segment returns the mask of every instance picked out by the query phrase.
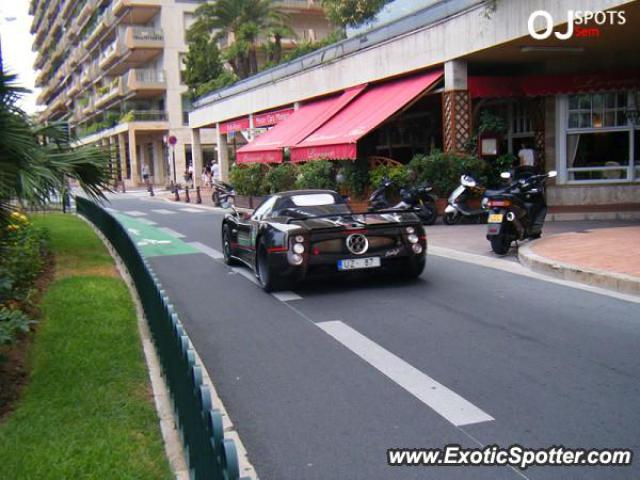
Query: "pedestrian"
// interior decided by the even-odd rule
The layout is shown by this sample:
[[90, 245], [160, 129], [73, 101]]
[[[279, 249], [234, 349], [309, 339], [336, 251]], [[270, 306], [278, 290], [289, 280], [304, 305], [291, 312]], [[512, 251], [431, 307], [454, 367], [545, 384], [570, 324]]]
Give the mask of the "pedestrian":
[[214, 161], [212, 164], [211, 170], [212, 172], [212, 177], [214, 181], [219, 181], [220, 179], [220, 169], [218, 163]]
[[205, 167], [203, 170], [201, 177], [202, 182], [203, 186], [208, 187], [209, 187], [210, 183], [210, 173], [209, 173], [207, 168]]
[[150, 181], [149, 182], [150, 173], [148, 165], [145, 163], [143, 163], [142, 170], [142, 174], [143, 180], [147, 189], [149, 189]]
[[533, 149], [529, 148], [527, 144], [524, 141], [521, 145], [521, 148], [518, 152], [519, 165], [516, 169], [516, 178], [521, 178], [524, 176], [530, 176], [536, 174], [535, 163], [535, 153]]
[[194, 171], [193, 164], [189, 164], [187, 171], [188, 175], [188, 180], [190, 184], [191, 182], [191, 186], [193, 189], [194, 181]]

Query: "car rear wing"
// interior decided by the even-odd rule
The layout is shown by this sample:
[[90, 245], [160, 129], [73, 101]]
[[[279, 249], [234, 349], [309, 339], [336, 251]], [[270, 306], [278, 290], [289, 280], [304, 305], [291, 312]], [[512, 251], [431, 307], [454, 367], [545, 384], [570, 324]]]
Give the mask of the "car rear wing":
[[[406, 209], [386, 209], [373, 211], [359, 212], [354, 212], [342, 214], [334, 214], [312, 215], [305, 216], [301, 218], [291, 218], [287, 220], [287, 224], [304, 221], [323, 218], [345, 218], [357, 216], [364, 216], [386, 214], [405, 214], [409, 213], [413, 214], [420, 210], [412, 208]], [[363, 224], [365, 223], [353, 218], [354, 222]]]

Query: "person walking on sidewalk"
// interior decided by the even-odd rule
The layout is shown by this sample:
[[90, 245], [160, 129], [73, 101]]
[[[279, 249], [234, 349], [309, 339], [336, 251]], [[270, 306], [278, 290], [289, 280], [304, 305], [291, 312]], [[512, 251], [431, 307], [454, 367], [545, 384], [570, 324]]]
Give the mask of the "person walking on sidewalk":
[[147, 164], [143, 163], [142, 169], [141, 171], [143, 179], [144, 182], [147, 189], [148, 191], [150, 187], [150, 179], [149, 181], [150, 173], [149, 168]]

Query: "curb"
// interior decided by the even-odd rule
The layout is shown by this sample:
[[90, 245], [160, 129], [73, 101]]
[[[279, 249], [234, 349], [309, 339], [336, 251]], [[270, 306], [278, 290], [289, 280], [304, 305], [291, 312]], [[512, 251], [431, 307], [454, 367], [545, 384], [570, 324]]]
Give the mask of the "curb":
[[518, 259], [520, 263], [534, 271], [562, 279], [597, 287], [622, 293], [640, 296], [640, 278], [624, 274], [611, 272], [604, 270], [581, 267], [577, 265], [560, 262], [537, 254], [533, 252], [532, 247], [537, 241], [533, 241], [519, 247], [518, 252]]

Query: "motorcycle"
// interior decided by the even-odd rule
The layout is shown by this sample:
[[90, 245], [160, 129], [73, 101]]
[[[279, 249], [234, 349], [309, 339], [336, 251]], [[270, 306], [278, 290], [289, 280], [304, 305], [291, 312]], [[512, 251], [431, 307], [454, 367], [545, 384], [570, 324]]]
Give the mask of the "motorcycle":
[[[486, 205], [489, 210], [487, 234], [486, 238], [490, 241], [493, 252], [499, 255], [504, 255], [508, 252], [513, 241], [540, 238], [547, 211], [545, 192], [546, 179], [557, 176], [557, 171], [551, 171], [545, 174], [533, 175], [518, 179], [503, 189], [485, 192], [486, 198]], [[505, 172], [500, 175], [505, 179], [511, 178], [511, 173]]]
[[483, 221], [488, 212], [485, 205], [486, 201], [484, 197], [480, 208], [471, 208], [468, 204], [469, 199], [475, 195], [484, 194], [485, 188], [478, 185], [476, 181], [469, 175], [462, 175], [460, 178], [460, 184], [450, 195], [448, 199], [448, 204], [444, 211], [443, 222], [448, 225], [453, 225], [458, 223], [465, 217], [478, 221]]
[[218, 180], [214, 180], [213, 183], [212, 201], [215, 207], [222, 207], [225, 202], [228, 202], [228, 199], [235, 196], [235, 190], [233, 186], [225, 182]]
[[429, 193], [433, 188], [426, 184], [408, 188], [404, 188], [400, 190], [401, 201], [392, 207], [387, 198], [387, 193], [394, 184], [390, 179], [384, 178], [379, 187], [371, 194], [369, 200], [369, 211], [396, 209], [414, 209], [415, 212], [425, 225], [433, 225], [437, 218], [437, 211], [435, 203], [435, 198]]

